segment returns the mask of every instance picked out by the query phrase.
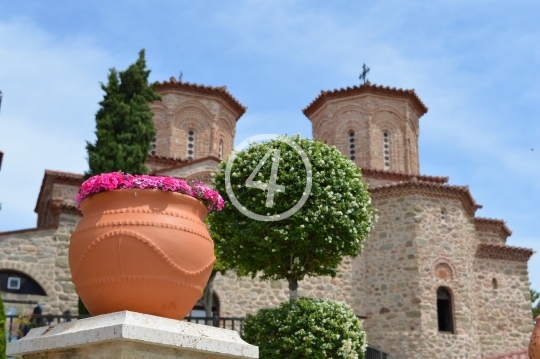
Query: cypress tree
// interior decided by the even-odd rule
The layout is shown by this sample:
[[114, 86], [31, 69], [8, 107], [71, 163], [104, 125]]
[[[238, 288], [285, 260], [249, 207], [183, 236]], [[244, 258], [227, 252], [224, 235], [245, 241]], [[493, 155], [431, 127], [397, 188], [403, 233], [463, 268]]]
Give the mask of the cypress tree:
[[155, 135], [155, 129], [152, 119], [153, 115], [149, 103], [157, 100], [161, 100], [161, 96], [155, 91], [157, 83], [149, 84], [147, 79], [151, 71], [146, 69], [145, 52], [141, 50], [137, 61], [128, 67], [126, 71], [117, 72], [114, 68], [110, 70], [107, 85], [101, 83], [101, 87], [105, 93], [96, 116], [96, 144], [88, 143], [86, 147], [88, 154], [89, 171], [85, 173], [86, 178], [103, 173], [117, 171], [133, 174], [143, 174], [148, 172], [145, 163], [151, 147], [151, 142]]

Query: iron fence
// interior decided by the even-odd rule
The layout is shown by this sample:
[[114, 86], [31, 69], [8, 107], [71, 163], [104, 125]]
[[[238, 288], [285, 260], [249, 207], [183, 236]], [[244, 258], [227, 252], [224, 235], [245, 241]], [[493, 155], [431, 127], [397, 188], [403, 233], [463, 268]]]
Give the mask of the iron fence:
[[72, 321], [89, 317], [89, 315], [72, 315], [68, 313], [62, 315], [44, 314], [20, 315], [6, 315], [6, 330], [8, 330], [8, 341], [12, 341], [12, 339], [19, 339], [26, 335], [32, 328], [53, 325], [59, 323]]
[[[44, 314], [35, 314], [31, 315], [6, 315], [6, 329], [8, 332], [8, 341], [12, 341], [12, 339], [19, 339], [23, 337], [33, 328], [47, 326], [65, 322], [69, 322], [73, 320], [83, 319], [91, 316], [88, 315], [78, 315], [64, 314], [60, 315]], [[235, 330], [242, 334], [243, 328], [243, 322], [244, 318], [238, 317], [185, 317], [184, 321], [200, 324], [210, 325], [216, 327], [232, 330]]]
[[210, 325], [216, 327], [232, 330], [237, 330], [241, 336], [243, 329], [243, 324], [244, 318], [240, 317], [222, 317], [215, 316], [211, 317], [185, 317], [184, 320], [192, 323]]

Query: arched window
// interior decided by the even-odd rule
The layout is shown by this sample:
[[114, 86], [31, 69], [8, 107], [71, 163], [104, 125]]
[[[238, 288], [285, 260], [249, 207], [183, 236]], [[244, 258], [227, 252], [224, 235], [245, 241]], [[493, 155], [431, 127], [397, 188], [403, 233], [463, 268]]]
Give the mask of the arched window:
[[0, 290], [4, 292], [18, 294], [29, 294], [46, 296], [47, 295], [44, 289], [35, 280], [23, 273], [15, 271], [7, 270], [0, 270]]
[[195, 131], [193, 130], [189, 130], [188, 132], [187, 151], [187, 158], [190, 162], [191, 161], [195, 158]]
[[440, 332], [445, 332], [454, 333], [453, 312], [453, 308], [452, 297], [450, 291], [445, 288], [441, 287], [437, 289], [437, 304], [438, 326]]
[[150, 153], [153, 157], [154, 156], [156, 155], [156, 138], [155, 135], [152, 141], [151, 142], [151, 146]]
[[383, 132], [383, 149], [384, 169], [389, 171], [390, 167], [390, 155], [391, 157], [390, 148], [390, 137], [389, 133], [387, 131]]
[[409, 172], [413, 172], [412, 165], [412, 156], [413, 156], [411, 144], [410, 139], [407, 139], [408, 145], [408, 164]]
[[219, 159], [223, 159], [223, 140], [220, 140], [218, 150]]
[[354, 161], [355, 159], [355, 133], [354, 131], [350, 131], [349, 134], [349, 156], [350, 160]]

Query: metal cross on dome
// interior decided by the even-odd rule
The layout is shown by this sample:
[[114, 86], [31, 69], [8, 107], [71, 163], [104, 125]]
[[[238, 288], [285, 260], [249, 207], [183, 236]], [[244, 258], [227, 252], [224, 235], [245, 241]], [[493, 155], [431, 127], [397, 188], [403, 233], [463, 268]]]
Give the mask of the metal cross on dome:
[[359, 75], [359, 79], [363, 81], [363, 84], [366, 84], [367, 78], [366, 79], [368, 72], [369, 74], [370, 69], [371, 68], [367, 67], [365, 63], [364, 63], [362, 68], [363, 70], [361, 74]]

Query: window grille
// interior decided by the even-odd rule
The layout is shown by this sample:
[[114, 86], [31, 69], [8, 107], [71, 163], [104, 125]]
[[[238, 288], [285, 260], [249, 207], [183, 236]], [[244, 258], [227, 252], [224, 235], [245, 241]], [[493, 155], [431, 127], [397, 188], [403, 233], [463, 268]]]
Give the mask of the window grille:
[[384, 133], [383, 131], [383, 149], [384, 167], [385, 171], [390, 169], [390, 155], [391, 157], [390, 148], [390, 138], [389, 133], [385, 131]]
[[223, 159], [223, 140], [220, 140], [219, 144], [218, 153], [220, 159]]
[[355, 133], [354, 131], [350, 131], [349, 134], [349, 156], [350, 160], [354, 161], [355, 159]]
[[188, 132], [187, 151], [187, 159], [190, 161], [194, 160], [195, 156], [195, 131], [193, 130], [189, 130]]
[[153, 156], [157, 155], [156, 154], [156, 138], [155, 136], [151, 142], [150, 154]]

